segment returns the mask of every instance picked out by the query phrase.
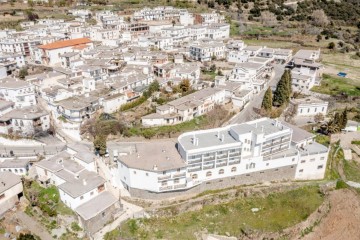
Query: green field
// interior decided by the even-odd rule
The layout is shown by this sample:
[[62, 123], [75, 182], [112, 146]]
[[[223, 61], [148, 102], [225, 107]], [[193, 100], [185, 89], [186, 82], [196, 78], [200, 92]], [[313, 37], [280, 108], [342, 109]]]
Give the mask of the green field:
[[360, 83], [357, 81], [346, 78], [336, 76], [327, 74], [323, 74], [323, 78], [320, 86], [316, 86], [311, 89], [311, 91], [312, 91], [324, 94], [332, 95], [336, 95], [344, 93], [350, 96], [360, 96]]
[[[205, 229], [211, 233], [216, 233], [224, 235], [227, 232], [233, 236], [239, 236], [242, 232], [250, 230], [257, 230], [271, 232], [277, 232], [294, 225], [306, 219], [310, 214], [316, 210], [323, 201], [323, 197], [317, 186], [309, 186], [286, 192], [269, 194], [266, 198], [258, 197], [241, 198], [221, 205], [205, 205], [202, 210], [184, 213], [171, 217], [164, 217], [135, 220], [130, 220], [126, 222], [120, 227], [121, 231], [108, 234], [109, 238], [104, 239], [115, 239], [114, 234], [124, 238], [145, 239], [196, 239], [195, 233]], [[254, 213], [250, 210], [253, 208], [259, 208], [259, 212]]]
[[360, 184], [360, 164], [354, 161], [348, 161], [344, 160], [344, 164], [343, 169], [344, 167], [344, 172], [346, 179], [350, 181], [359, 182]]

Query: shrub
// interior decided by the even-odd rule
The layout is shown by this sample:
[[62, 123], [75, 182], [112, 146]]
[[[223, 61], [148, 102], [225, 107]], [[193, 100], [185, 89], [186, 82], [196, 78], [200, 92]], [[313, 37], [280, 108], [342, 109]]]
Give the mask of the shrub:
[[76, 232], [81, 231], [82, 231], [82, 229], [78, 224], [77, 222], [72, 222], [71, 225], [71, 229]]
[[343, 189], [348, 187], [348, 186], [344, 181], [340, 179], [340, 180], [337, 181], [336, 185], [336, 189]]

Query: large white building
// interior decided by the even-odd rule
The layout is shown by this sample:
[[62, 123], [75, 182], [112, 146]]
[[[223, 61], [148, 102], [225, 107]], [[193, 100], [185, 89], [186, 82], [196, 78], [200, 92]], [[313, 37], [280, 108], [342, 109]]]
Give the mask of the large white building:
[[131, 194], [141, 197], [154, 197], [161, 193], [183, 190], [190, 191], [197, 191], [215, 188], [222, 188], [228, 186], [277, 180], [320, 179], [324, 177], [328, 152], [328, 148], [313, 141], [314, 135], [294, 126], [272, 119], [263, 118], [250, 122], [213, 129], [203, 130], [185, 133], [179, 136], [177, 143], [171, 141], [163, 142], [140, 143], [126, 146], [110, 146], [110, 154], [114, 161], [118, 162], [119, 184], [129, 190]]
[[31, 106], [36, 105], [35, 89], [34, 86], [27, 82], [20, 80], [12, 78], [5, 78], [0, 80], [0, 99], [2, 98], [4, 100], [12, 102], [15, 104], [15, 108], [19, 108]]

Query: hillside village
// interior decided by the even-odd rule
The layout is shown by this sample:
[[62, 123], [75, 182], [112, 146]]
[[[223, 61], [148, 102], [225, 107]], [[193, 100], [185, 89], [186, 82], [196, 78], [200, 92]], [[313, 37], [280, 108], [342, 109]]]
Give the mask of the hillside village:
[[[12, 239], [21, 233], [32, 233], [42, 239], [108, 239], [109, 234], [123, 226], [124, 235], [117, 235], [118, 239], [134, 239], [127, 235], [126, 228], [137, 239], [141, 239], [137, 224], [149, 227], [142, 219], [155, 217], [146, 205], [156, 208], [170, 202], [245, 185], [267, 187], [293, 184], [302, 187], [328, 180], [341, 182], [343, 174], [356, 185], [357, 181], [344, 173], [330, 179], [327, 172], [334, 175], [340, 160], [334, 160], [339, 150], [349, 160], [349, 164], [359, 160], [359, 99], [355, 88], [355, 94], [326, 95], [317, 90], [324, 87], [330, 77], [328, 67], [322, 60], [322, 49], [318, 47], [296, 49], [252, 44], [231, 34], [233, 26], [220, 11], [194, 13], [185, 8], [159, 6], [139, 9], [130, 14], [119, 11], [73, 8], [66, 13], [75, 20], [45, 18], [20, 22], [22, 30], [8, 29], [0, 30], [0, 214], [4, 217], [0, 224], [6, 239]], [[208, 233], [232, 236], [220, 230]], [[254, 205], [251, 210], [255, 214], [259, 209]], [[149, 230], [149, 239], [155, 238]], [[29, 218], [34, 220], [34, 224], [29, 224]]]

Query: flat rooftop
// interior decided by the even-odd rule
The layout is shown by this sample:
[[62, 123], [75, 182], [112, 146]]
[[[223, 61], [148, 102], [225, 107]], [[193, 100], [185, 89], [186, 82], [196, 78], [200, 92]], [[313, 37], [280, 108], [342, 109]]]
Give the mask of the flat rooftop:
[[238, 142], [229, 132], [229, 128], [217, 128], [219, 129], [214, 129], [211, 131], [204, 131], [192, 132], [195, 134], [189, 134], [181, 135], [178, 140], [184, 149], [189, 150], [210, 147], [215, 146], [219, 147], [220, 146], [224, 146], [224, 147], [229, 144], [231, 144], [238, 143], [240, 147], [242, 142]]
[[132, 168], [155, 172], [162, 171], [171, 170], [185, 167], [186, 165], [179, 154], [177, 150], [175, 141], [167, 140], [169, 141], [156, 141], [140, 143], [134, 143], [136, 151], [124, 156], [119, 156], [119, 161], [129, 167]]

